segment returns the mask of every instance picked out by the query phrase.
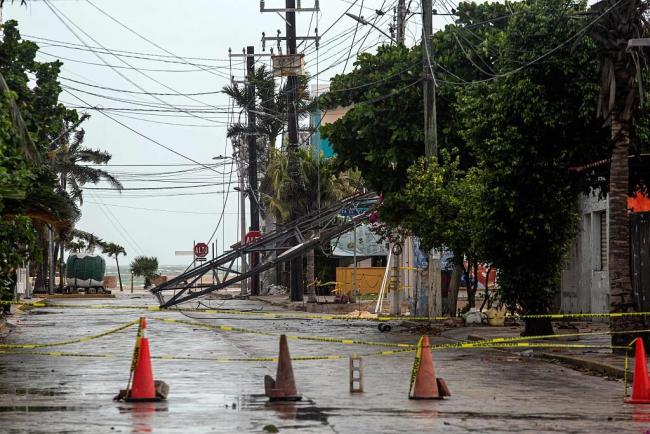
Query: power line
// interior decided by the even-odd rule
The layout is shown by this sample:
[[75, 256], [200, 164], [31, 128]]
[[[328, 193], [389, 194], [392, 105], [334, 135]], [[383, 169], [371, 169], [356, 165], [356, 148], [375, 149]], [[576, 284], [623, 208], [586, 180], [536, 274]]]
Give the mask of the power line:
[[[75, 32], [66, 21], [66, 20], [80, 31], [95, 43], [106, 49], [105, 47], [72, 21], [48, 0], [43, 0], [44, 2], [61, 23], [81, 42], [86, 46], [86, 41]], [[181, 93], [167, 85], [159, 81], [142, 71], [134, 69], [142, 75], [166, 88], [171, 91], [181, 94]], [[147, 91], [117, 69], [112, 69], [124, 79], [145, 93]], [[171, 107], [176, 108], [171, 104], [155, 95], [150, 95], [155, 99], [162, 103]], [[190, 96], [184, 96], [187, 98], [204, 105], [209, 106], [209, 105]], [[102, 62], [108, 65], [108, 62], [98, 53], [94, 53]], [[123, 59], [115, 57], [127, 66], [132, 66]], [[203, 119], [208, 119], [191, 113], [192, 116]], [[209, 120], [211, 122], [215, 121]]]
[[[24, 34], [25, 37], [32, 39], [45, 41], [50, 42], [57, 44], [70, 45], [70, 46], [81, 47], [89, 51], [96, 50], [106, 50], [111, 53], [123, 53], [146, 56], [155, 57], [176, 57], [174, 54], [174, 56], [159, 54], [147, 53], [114, 49], [106, 49], [103, 47], [94, 47], [86, 45], [63, 41], [41, 37], [33, 35]], [[208, 61], [229, 62], [231, 59], [217, 59], [201, 57], [192, 57], [184, 56], [185, 59], [199, 60]]]
[[[200, 65], [190, 62], [186, 59], [179, 56], [166, 49], [158, 44], [147, 38], [128, 26], [123, 23], [117, 19], [107, 12], [100, 8], [91, 1], [90, 0], [86, 0], [86, 2], [112, 21], [140, 38], [164, 52], [168, 54], [193, 66], [203, 69]], [[223, 75], [213, 72], [215, 71], [205, 70], [214, 75], [222, 76]], [[230, 75], [226, 78], [230, 79]]]
[[195, 96], [219, 94], [223, 93], [221, 90], [217, 91], [195, 92], [187, 93], [183, 93], [183, 95], [180, 95], [176, 93], [165, 93], [145, 92], [131, 91], [123, 89], [119, 89], [105, 86], [95, 85], [80, 81], [64, 77], [59, 76], [59, 78], [65, 81], [68, 81], [87, 86], [115, 92], [144, 95], [172, 96], [184, 96], [184, 95]]
[[[213, 168], [197, 161], [175, 150], [140, 132], [103, 111], [98, 112], [118, 124], [145, 139], [177, 155], [194, 163], [202, 166], [208, 169], [216, 172]], [[80, 101], [85, 104], [89, 104], [79, 97], [69, 91], [64, 89], [64, 91]]]
[[[134, 206], [120, 205], [108, 203], [104, 203], [105, 207], [106, 206], [129, 209], [149, 211], [156, 212], [163, 212], [184, 214], [199, 215], [219, 215], [219, 212], [209, 212], [189, 211], [175, 210], [155, 208], [137, 207]], [[99, 204], [98, 202], [85, 201], [84, 203]], [[227, 212], [224, 214], [235, 214], [237, 213], [231, 212]]]

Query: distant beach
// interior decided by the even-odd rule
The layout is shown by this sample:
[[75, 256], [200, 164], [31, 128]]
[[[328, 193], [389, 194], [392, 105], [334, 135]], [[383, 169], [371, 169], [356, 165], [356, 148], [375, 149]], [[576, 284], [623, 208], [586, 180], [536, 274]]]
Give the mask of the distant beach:
[[[191, 267], [191, 263], [190, 266], [186, 265], [163, 265], [159, 266], [158, 274], [162, 276], [167, 276], [168, 279], [178, 276]], [[130, 288], [131, 280], [128, 263], [124, 265], [120, 264], [120, 271], [122, 282], [124, 288]], [[111, 264], [107, 260], [105, 276], [117, 276], [117, 268], [114, 262]], [[144, 285], [144, 277], [134, 277], [134, 288], [142, 288]], [[205, 277], [204, 283], [207, 281], [207, 277]], [[119, 288], [119, 282], [117, 284]]]

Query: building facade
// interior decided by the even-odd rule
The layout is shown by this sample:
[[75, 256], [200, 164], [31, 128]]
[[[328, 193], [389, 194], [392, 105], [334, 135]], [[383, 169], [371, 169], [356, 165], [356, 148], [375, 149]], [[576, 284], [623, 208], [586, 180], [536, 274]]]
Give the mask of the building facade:
[[561, 278], [560, 303], [561, 311], [567, 313], [604, 313], [609, 311], [608, 241], [609, 226], [608, 221], [608, 200], [599, 198], [596, 193], [589, 196], [582, 196], [578, 203], [579, 217], [576, 237], [570, 251], [566, 266]]

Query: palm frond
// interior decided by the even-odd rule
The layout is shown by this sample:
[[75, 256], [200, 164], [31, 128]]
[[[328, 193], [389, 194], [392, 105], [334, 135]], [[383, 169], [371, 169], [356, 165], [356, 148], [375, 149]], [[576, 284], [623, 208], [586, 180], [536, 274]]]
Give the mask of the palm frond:
[[[26, 157], [35, 162], [40, 160], [39, 153], [28, 132], [17, 103], [11, 95], [9, 87], [2, 74], [0, 72], [0, 92], [7, 96], [7, 97], [13, 128], [18, 135], [21, 148]], [[2, 7], [2, 3], [0, 0], [0, 8]]]

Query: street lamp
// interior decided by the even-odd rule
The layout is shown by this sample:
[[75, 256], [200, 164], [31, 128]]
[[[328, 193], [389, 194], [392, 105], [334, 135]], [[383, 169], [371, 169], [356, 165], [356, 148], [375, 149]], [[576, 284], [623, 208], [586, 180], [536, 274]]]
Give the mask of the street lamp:
[[346, 15], [363, 25], [369, 25], [377, 30], [392, 41], [396, 43], [397, 42], [393, 37], [389, 35], [381, 29], [374, 24], [366, 20], [361, 16], [357, 16], [353, 14], [346, 12]]

